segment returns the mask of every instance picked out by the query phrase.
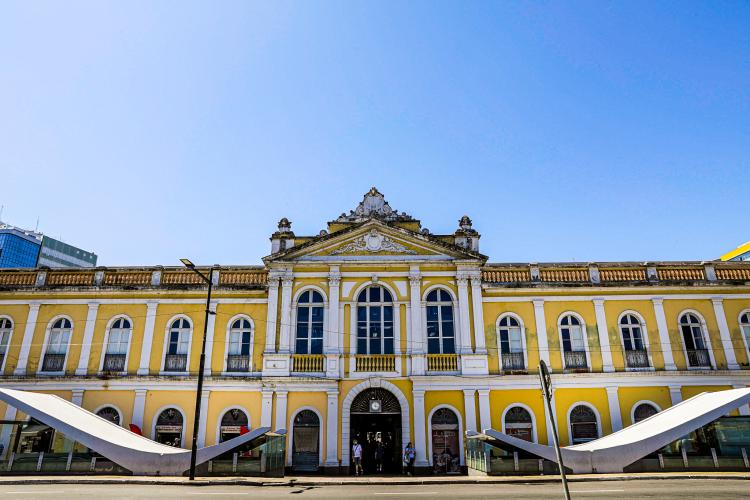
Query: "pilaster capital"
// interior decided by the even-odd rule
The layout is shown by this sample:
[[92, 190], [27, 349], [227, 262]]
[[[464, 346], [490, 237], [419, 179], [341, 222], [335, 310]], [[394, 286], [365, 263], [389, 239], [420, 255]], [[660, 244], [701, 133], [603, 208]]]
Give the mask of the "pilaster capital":
[[328, 278], [329, 287], [337, 287], [340, 285], [341, 279], [341, 275], [340, 273], [336, 273], [330, 272]]
[[294, 281], [294, 280], [293, 276], [286, 275], [281, 278], [282, 286], [284, 288], [291, 289], [293, 285]]
[[87, 303], [89, 310], [96, 310], [99, 308], [100, 304], [98, 301], [90, 301]]
[[422, 276], [418, 269], [416, 271], [414, 270], [410, 271], [408, 279], [412, 288], [420, 287], [421, 285], [421, 280]]
[[158, 305], [159, 302], [156, 300], [147, 300], [146, 303], [147, 309], [150, 310], [155, 310]]
[[490, 391], [490, 389], [488, 388], [484, 388], [482, 389], [478, 389], [477, 392], [480, 398], [485, 398], [489, 397]]
[[136, 398], [145, 398], [146, 395], [148, 391], [148, 389], [142, 388], [138, 389], [135, 389], [135, 394]]
[[653, 304], [660, 307], [663, 306], [664, 297], [655, 297], [651, 299]]
[[604, 387], [608, 395], [617, 395], [618, 391], [618, 386], [614, 385], [608, 385]]
[[605, 300], [606, 299], [600, 298], [595, 298], [591, 300], [593, 303], [595, 308], [603, 308]]
[[531, 300], [535, 308], [540, 309], [538, 308], [543, 308], [545, 300], [542, 298], [535, 298]]
[[425, 393], [426, 391], [422, 389], [414, 389], [412, 390], [413, 398], [416, 399], [424, 399]]
[[458, 287], [466, 287], [468, 286], [469, 276], [464, 272], [458, 272], [456, 276], [456, 280]]
[[713, 305], [716, 306], [722, 306], [724, 298], [722, 297], [712, 297], [711, 300]]
[[28, 304], [30, 310], [33, 311], [37, 312], [42, 304], [42, 302], [40, 301], [30, 301]]
[[337, 388], [333, 388], [331, 389], [327, 389], [326, 391], [328, 399], [337, 399], [339, 395], [339, 392]]
[[265, 387], [261, 389], [262, 398], [264, 399], [268, 399], [273, 397], [273, 393], [274, 393], [273, 389]]
[[277, 399], [279, 398], [286, 399], [288, 395], [289, 390], [276, 390], [275, 392]]
[[464, 397], [466, 398], [473, 397], [475, 392], [476, 392], [476, 389], [463, 389]]

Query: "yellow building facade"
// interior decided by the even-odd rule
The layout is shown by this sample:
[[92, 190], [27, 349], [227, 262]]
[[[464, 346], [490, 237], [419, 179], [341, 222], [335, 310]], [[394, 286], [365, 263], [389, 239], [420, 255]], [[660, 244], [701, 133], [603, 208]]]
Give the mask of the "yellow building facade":
[[[416, 448], [416, 467], [452, 470], [463, 466], [464, 431], [491, 428], [544, 444], [551, 440], [537, 374], [540, 359], [552, 367], [555, 390], [553, 401], [562, 444], [579, 443], [609, 433], [701, 392], [750, 386], [750, 262], [710, 262], [491, 264], [479, 251], [480, 236], [466, 216], [453, 234], [435, 236], [409, 215], [393, 210], [374, 187], [354, 210], [335, 219], [318, 236], [298, 237], [284, 218], [271, 238], [272, 251], [262, 266], [202, 268], [215, 284], [208, 324], [204, 325], [206, 286], [189, 270], [170, 267], [0, 271], [0, 338], [2, 387], [53, 393], [156, 440], [188, 447], [192, 434], [196, 382], [203, 331], [207, 331], [205, 379], [198, 440], [202, 447], [239, 433], [241, 427], [287, 429], [287, 466], [301, 471], [348, 472], [355, 438], [374, 457], [380, 441], [383, 473], [401, 470], [401, 452], [408, 441]], [[1, 406], [6, 421], [24, 418], [12, 407]], [[11, 447], [9, 430], [0, 436], [4, 454]]]

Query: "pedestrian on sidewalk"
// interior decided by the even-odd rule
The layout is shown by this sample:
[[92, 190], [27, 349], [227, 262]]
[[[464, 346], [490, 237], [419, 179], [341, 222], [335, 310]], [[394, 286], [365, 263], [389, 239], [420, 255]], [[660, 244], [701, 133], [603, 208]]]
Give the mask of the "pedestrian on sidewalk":
[[415, 459], [416, 451], [411, 442], [408, 442], [404, 450], [403, 459], [404, 463], [406, 467], [406, 472], [408, 476], [412, 476], [414, 471], [414, 463]]
[[355, 440], [353, 440], [352, 453], [353, 458], [355, 467], [355, 476], [363, 475], [362, 458], [362, 447], [355, 438]]

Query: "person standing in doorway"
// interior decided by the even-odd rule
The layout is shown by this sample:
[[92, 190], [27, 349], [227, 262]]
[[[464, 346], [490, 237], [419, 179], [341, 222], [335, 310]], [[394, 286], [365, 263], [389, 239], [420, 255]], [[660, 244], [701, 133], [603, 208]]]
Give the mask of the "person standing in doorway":
[[381, 440], [377, 440], [375, 446], [375, 456], [376, 470], [379, 474], [383, 472], [383, 464], [385, 449], [383, 442]]
[[354, 462], [355, 468], [355, 476], [363, 475], [362, 460], [362, 447], [356, 439], [353, 442], [352, 450], [352, 454]]
[[406, 471], [407, 475], [412, 476], [414, 471], [414, 460], [415, 462], [416, 451], [411, 442], [408, 442], [404, 450], [403, 459], [404, 463], [406, 467]]

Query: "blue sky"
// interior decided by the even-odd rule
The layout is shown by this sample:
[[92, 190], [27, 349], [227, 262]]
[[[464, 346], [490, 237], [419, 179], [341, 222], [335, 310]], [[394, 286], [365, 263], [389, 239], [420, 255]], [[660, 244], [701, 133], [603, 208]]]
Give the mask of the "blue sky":
[[291, 219], [296, 234], [317, 234], [327, 221], [354, 207], [371, 185], [379, 187], [393, 207], [416, 216], [434, 233], [451, 233], [463, 213], [471, 216], [482, 237], [480, 249], [495, 262], [713, 259], [750, 238], [747, 222], [750, 154], [750, 2], [708, 2], [598, 1], [552, 2], [365, 2], [361, 1], [223, 2], [3, 2], [0, 18], [0, 199], [4, 221], [32, 228], [40, 217], [40, 230], [98, 253], [101, 265], [171, 265], [184, 255], [201, 264], [256, 264], [270, 251], [269, 237], [282, 215]]

